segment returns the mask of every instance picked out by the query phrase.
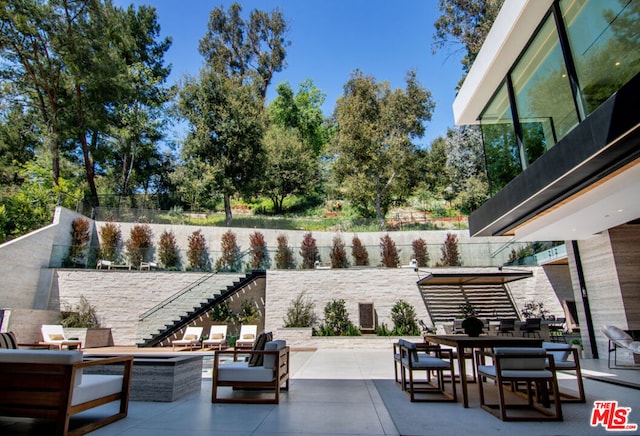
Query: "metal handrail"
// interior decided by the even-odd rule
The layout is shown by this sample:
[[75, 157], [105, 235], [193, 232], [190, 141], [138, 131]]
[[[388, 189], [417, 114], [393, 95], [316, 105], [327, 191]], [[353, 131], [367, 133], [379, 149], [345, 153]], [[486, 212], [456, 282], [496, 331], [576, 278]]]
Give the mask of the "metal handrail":
[[213, 277], [217, 273], [210, 273], [191, 284], [159, 303], [150, 309], [146, 311], [139, 317], [139, 321], [143, 321], [150, 316], [179, 298], [180, 297], [203, 283]]

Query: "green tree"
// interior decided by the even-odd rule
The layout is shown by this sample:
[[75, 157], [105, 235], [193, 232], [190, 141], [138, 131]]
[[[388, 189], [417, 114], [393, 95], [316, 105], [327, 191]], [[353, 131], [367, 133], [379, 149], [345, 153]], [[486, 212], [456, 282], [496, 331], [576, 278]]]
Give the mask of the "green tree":
[[240, 84], [253, 86], [264, 102], [268, 87], [275, 73], [280, 71], [285, 67], [286, 47], [290, 44], [285, 38], [289, 26], [280, 10], [275, 10], [270, 13], [256, 9], [251, 12], [248, 21], [241, 16], [243, 6], [234, 2], [225, 13], [223, 7], [216, 7], [211, 11], [206, 33], [199, 43], [199, 50], [205, 59], [206, 64], [215, 72], [225, 77], [236, 79]]
[[461, 61], [465, 74], [469, 71], [489, 31], [505, 0], [440, 0], [438, 6], [441, 13], [434, 24], [436, 30], [433, 36], [434, 41], [433, 48], [434, 52], [445, 47], [461, 45], [466, 53]]
[[377, 83], [373, 77], [364, 75], [359, 71], [355, 71], [344, 88], [344, 95], [338, 99], [334, 116], [337, 128], [333, 143], [335, 159], [332, 164], [333, 175], [343, 188], [343, 195], [363, 210], [374, 210], [381, 229], [385, 228], [385, 216], [392, 198], [408, 194], [412, 186], [416, 146], [410, 141], [425, 134], [424, 122], [430, 120], [434, 105], [429, 91], [420, 85], [414, 72], [409, 72], [406, 79], [406, 89], [391, 90], [387, 82]]
[[319, 167], [318, 160], [314, 155], [312, 150], [304, 145], [294, 131], [275, 126], [273, 126], [267, 131], [264, 141], [266, 160], [262, 177], [262, 191], [273, 201], [275, 213], [281, 214], [284, 209], [284, 200], [291, 195], [304, 194], [315, 187], [319, 179]]
[[310, 148], [316, 157], [322, 153], [329, 139], [329, 129], [323, 115], [322, 108], [326, 95], [316, 88], [311, 79], [307, 79], [301, 83], [295, 95], [289, 83], [285, 82], [279, 84], [276, 88], [277, 95], [270, 104], [269, 109], [271, 123], [282, 127], [295, 130], [299, 138], [305, 146]]
[[190, 129], [182, 151], [185, 161], [195, 160], [199, 161], [204, 173], [204, 178], [210, 181], [214, 189], [223, 195], [225, 212], [225, 225], [230, 226], [232, 221], [231, 198], [234, 194], [244, 193], [248, 195], [254, 192], [256, 187], [262, 179], [264, 156], [262, 142], [265, 126], [263, 103], [253, 88], [221, 75], [206, 67], [201, 70], [199, 80], [188, 80], [180, 95], [179, 108], [190, 123]]

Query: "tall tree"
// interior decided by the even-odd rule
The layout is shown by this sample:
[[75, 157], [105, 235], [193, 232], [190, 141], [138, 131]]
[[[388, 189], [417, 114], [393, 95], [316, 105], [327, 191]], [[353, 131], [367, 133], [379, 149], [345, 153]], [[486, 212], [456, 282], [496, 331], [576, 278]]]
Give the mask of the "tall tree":
[[502, 6], [505, 0], [439, 0], [438, 7], [441, 13], [434, 24], [436, 31], [433, 36], [434, 40], [433, 48], [434, 52], [445, 47], [461, 45], [466, 53], [461, 61], [466, 76]]
[[179, 109], [191, 124], [187, 139], [183, 147], [183, 154], [185, 161], [196, 160], [204, 164], [205, 178], [212, 180], [216, 190], [224, 196], [225, 217], [226, 226], [230, 225], [232, 220], [231, 203], [231, 196], [237, 193], [249, 194], [255, 190], [259, 181], [262, 177], [263, 153], [262, 138], [265, 130], [264, 109], [262, 99], [257, 95], [253, 87], [243, 85], [206, 67], [202, 69], [198, 80], [190, 79], [180, 93]]
[[256, 9], [251, 12], [248, 20], [241, 18], [242, 6], [237, 3], [233, 3], [226, 13], [222, 7], [214, 8], [210, 14], [207, 32], [199, 44], [199, 50], [205, 59], [206, 64], [214, 71], [227, 77], [237, 79], [241, 84], [254, 86], [264, 101], [268, 87], [275, 73], [280, 71], [285, 67], [286, 48], [290, 43], [284, 39], [288, 29], [287, 23], [281, 11], [275, 10], [270, 13]]
[[298, 91], [294, 94], [293, 90], [288, 82], [280, 83], [276, 88], [277, 95], [270, 104], [269, 109], [271, 122], [285, 128], [295, 129], [303, 144], [311, 148], [317, 157], [321, 154], [329, 139], [329, 131], [322, 112], [322, 108], [326, 95], [316, 88], [311, 79], [307, 79], [300, 84]]
[[334, 159], [332, 169], [337, 181], [343, 188], [345, 196], [364, 209], [373, 209], [382, 229], [385, 229], [385, 216], [393, 197], [409, 193], [412, 186], [416, 146], [410, 141], [423, 135], [425, 131], [424, 123], [430, 120], [435, 105], [432, 100], [430, 91], [422, 87], [413, 71], [407, 74], [405, 89], [391, 90], [388, 82], [376, 82], [372, 76], [364, 76], [362, 72], [356, 70], [344, 87], [344, 93], [337, 103], [334, 117], [337, 125], [337, 130], [333, 143]]
[[62, 32], [58, 1], [45, 2], [37, 0], [13, 1], [2, 0], [0, 10], [0, 58], [3, 59], [2, 79], [4, 92], [9, 92], [38, 111], [43, 127], [43, 142], [51, 154], [52, 179], [53, 185], [57, 185], [60, 174], [60, 161], [61, 149], [64, 138], [60, 136], [62, 112], [66, 93], [63, 61], [55, 49], [58, 44], [57, 35]]
[[149, 190], [149, 183], [162, 173], [170, 159], [158, 149], [157, 144], [164, 136], [164, 129], [168, 122], [165, 109], [165, 105], [169, 100], [172, 91], [164, 85], [171, 70], [164, 65], [164, 55], [172, 42], [169, 38], [159, 39], [160, 28], [155, 10], [147, 6], [142, 6], [137, 10], [130, 6], [127, 10], [122, 12], [122, 23], [126, 29], [122, 47], [122, 57], [126, 60], [125, 91], [114, 111], [114, 127], [111, 131], [112, 139], [109, 150], [114, 161], [113, 171], [120, 176], [118, 186], [114, 191], [126, 196], [138, 189]]
[[205, 66], [201, 71], [199, 81], [190, 80], [181, 93], [180, 108], [191, 124], [191, 131], [184, 148], [185, 159], [199, 159], [209, 167], [207, 171], [215, 181], [217, 190], [223, 194], [226, 226], [232, 222], [231, 195], [249, 193], [256, 187], [261, 176], [263, 149], [261, 140], [265, 129], [264, 102], [267, 90], [274, 73], [283, 69], [287, 43], [284, 38], [287, 30], [287, 24], [282, 14], [276, 10], [270, 13], [253, 9], [248, 20], [241, 18], [242, 7], [234, 2], [226, 13], [222, 7], [214, 8], [210, 14], [207, 32], [200, 42], [199, 49], [205, 60]]
[[293, 129], [286, 129], [273, 125], [265, 135], [264, 142], [266, 161], [262, 178], [263, 183], [262, 190], [273, 201], [275, 213], [281, 213], [284, 209], [284, 200], [291, 195], [307, 192], [308, 189], [312, 189], [319, 179], [319, 170], [318, 159], [310, 148], [306, 148]]
[[[115, 110], [140, 88], [140, 81], [133, 80], [135, 66], [152, 67], [162, 63], [162, 57], [168, 46], [168, 41], [156, 43], [158, 29], [154, 9], [142, 7], [139, 14], [130, 7], [128, 14], [104, 0], [24, 0], [20, 1], [3, 1], [0, 10], [0, 57], [6, 61], [2, 76], [3, 89], [9, 89], [14, 97], [38, 112], [42, 127], [42, 141], [51, 155], [53, 186], [58, 186], [61, 170], [61, 159], [66, 156], [83, 162], [87, 184], [92, 197], [97, 199], [96, 174], [96, 161], [104, 168], [105, 145], [110, 127], [118, 122]], [[152, 95], [157, 87], [157, 82], [148, 81], [142, 92]]]

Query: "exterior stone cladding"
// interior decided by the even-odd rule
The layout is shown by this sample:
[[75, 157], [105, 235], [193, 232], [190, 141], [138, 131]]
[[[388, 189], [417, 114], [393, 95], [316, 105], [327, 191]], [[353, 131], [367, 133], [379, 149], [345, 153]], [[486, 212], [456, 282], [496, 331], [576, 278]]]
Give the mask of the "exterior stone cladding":
[[[356, 268], [340, 270], [276, 270], [267, 272], [264, 303], [264, 330], [276, 333], [284, 327], [286, 312], [292, 300], [302, 291], [313, 301], [317, 317], [322, 321], [324, 306], [333, 299], [344, 299], [352, 322], [358, 327], [358, 302], [373, 303], [378, 325], [384, 323], [392, 329], [391, 308], [400, 298], [414, 306], [418, 318], [430, 324], [429, 316], [416, 283], [419, 277], [411, 268]], [[102, 326], [111, 328], [115, 345], [135, 345], [138, 341], [136, 331], [139, 315], [195, 280], [200, 273], [78, 270], [62, 270], [58, 272], [57, 286], [60, 300], [74, 304], [82, 295], [94, 306]], [[536, 267], [532, 278], [513, 283], [510, 288], [516, 307], [520, 308], [524, 302], [530, 300], [541, 301], [555, 316], [562, 316], [562, 308], [542, 267]], [[465, 269], [465, 271], [481, 271], [484, 269]], [[329, 339], [317, 338], [323, 344]], [[340, 337], [333, 339], [344, 343]], [[447, 269], [447, 271], [455, 271], [460, 269]]]

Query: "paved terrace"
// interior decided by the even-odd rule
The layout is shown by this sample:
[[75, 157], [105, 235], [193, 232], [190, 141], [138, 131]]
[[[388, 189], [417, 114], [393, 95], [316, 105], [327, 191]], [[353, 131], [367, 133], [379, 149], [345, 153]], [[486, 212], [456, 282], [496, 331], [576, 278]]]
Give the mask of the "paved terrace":
[[[211, 352], [204, 352], [202, 390], [171, 403], [130, 401], [128, 417], [91, 433], [104, 436], [119, 435], [153, 436], [166, 435], [375, 435], [497, 435], [593, 435], [614, 434], [600, 426], [593, 428], [588, 424], [594, 400], [617, 400], [620, 406], [632, 407], [629, 423], [640, 423], [640, 370], [608, 371], [606, 360], [583, 360], [585, 375], [635, 383], [636, 389], [585, 378], [587, 404], [563, 404], [564, 422], [502, 422], [479, 407], [476, 384], [469, 385], [470, 408], [464, 409], [460, 403], [411, 403], [393, 380], [392, 349], [322, 349], [314, 350], [294, 349], [291, 356], [291, 391], [282, 393], [280, 405], [211, 404]], [[35, 424], [30, 419], [0, 418], [0, 435], [47, 434], [47, 425], [41, 421]], [[112, 347], [84, 350], [88, 353], [144, 353], [145, 349]], [[561, 375], [560, 385], [574, 386], [572, 377]], [[488, 383], [486, 391], [495, 392]], [[157, 347], [146, 352], [158, 353]]]

